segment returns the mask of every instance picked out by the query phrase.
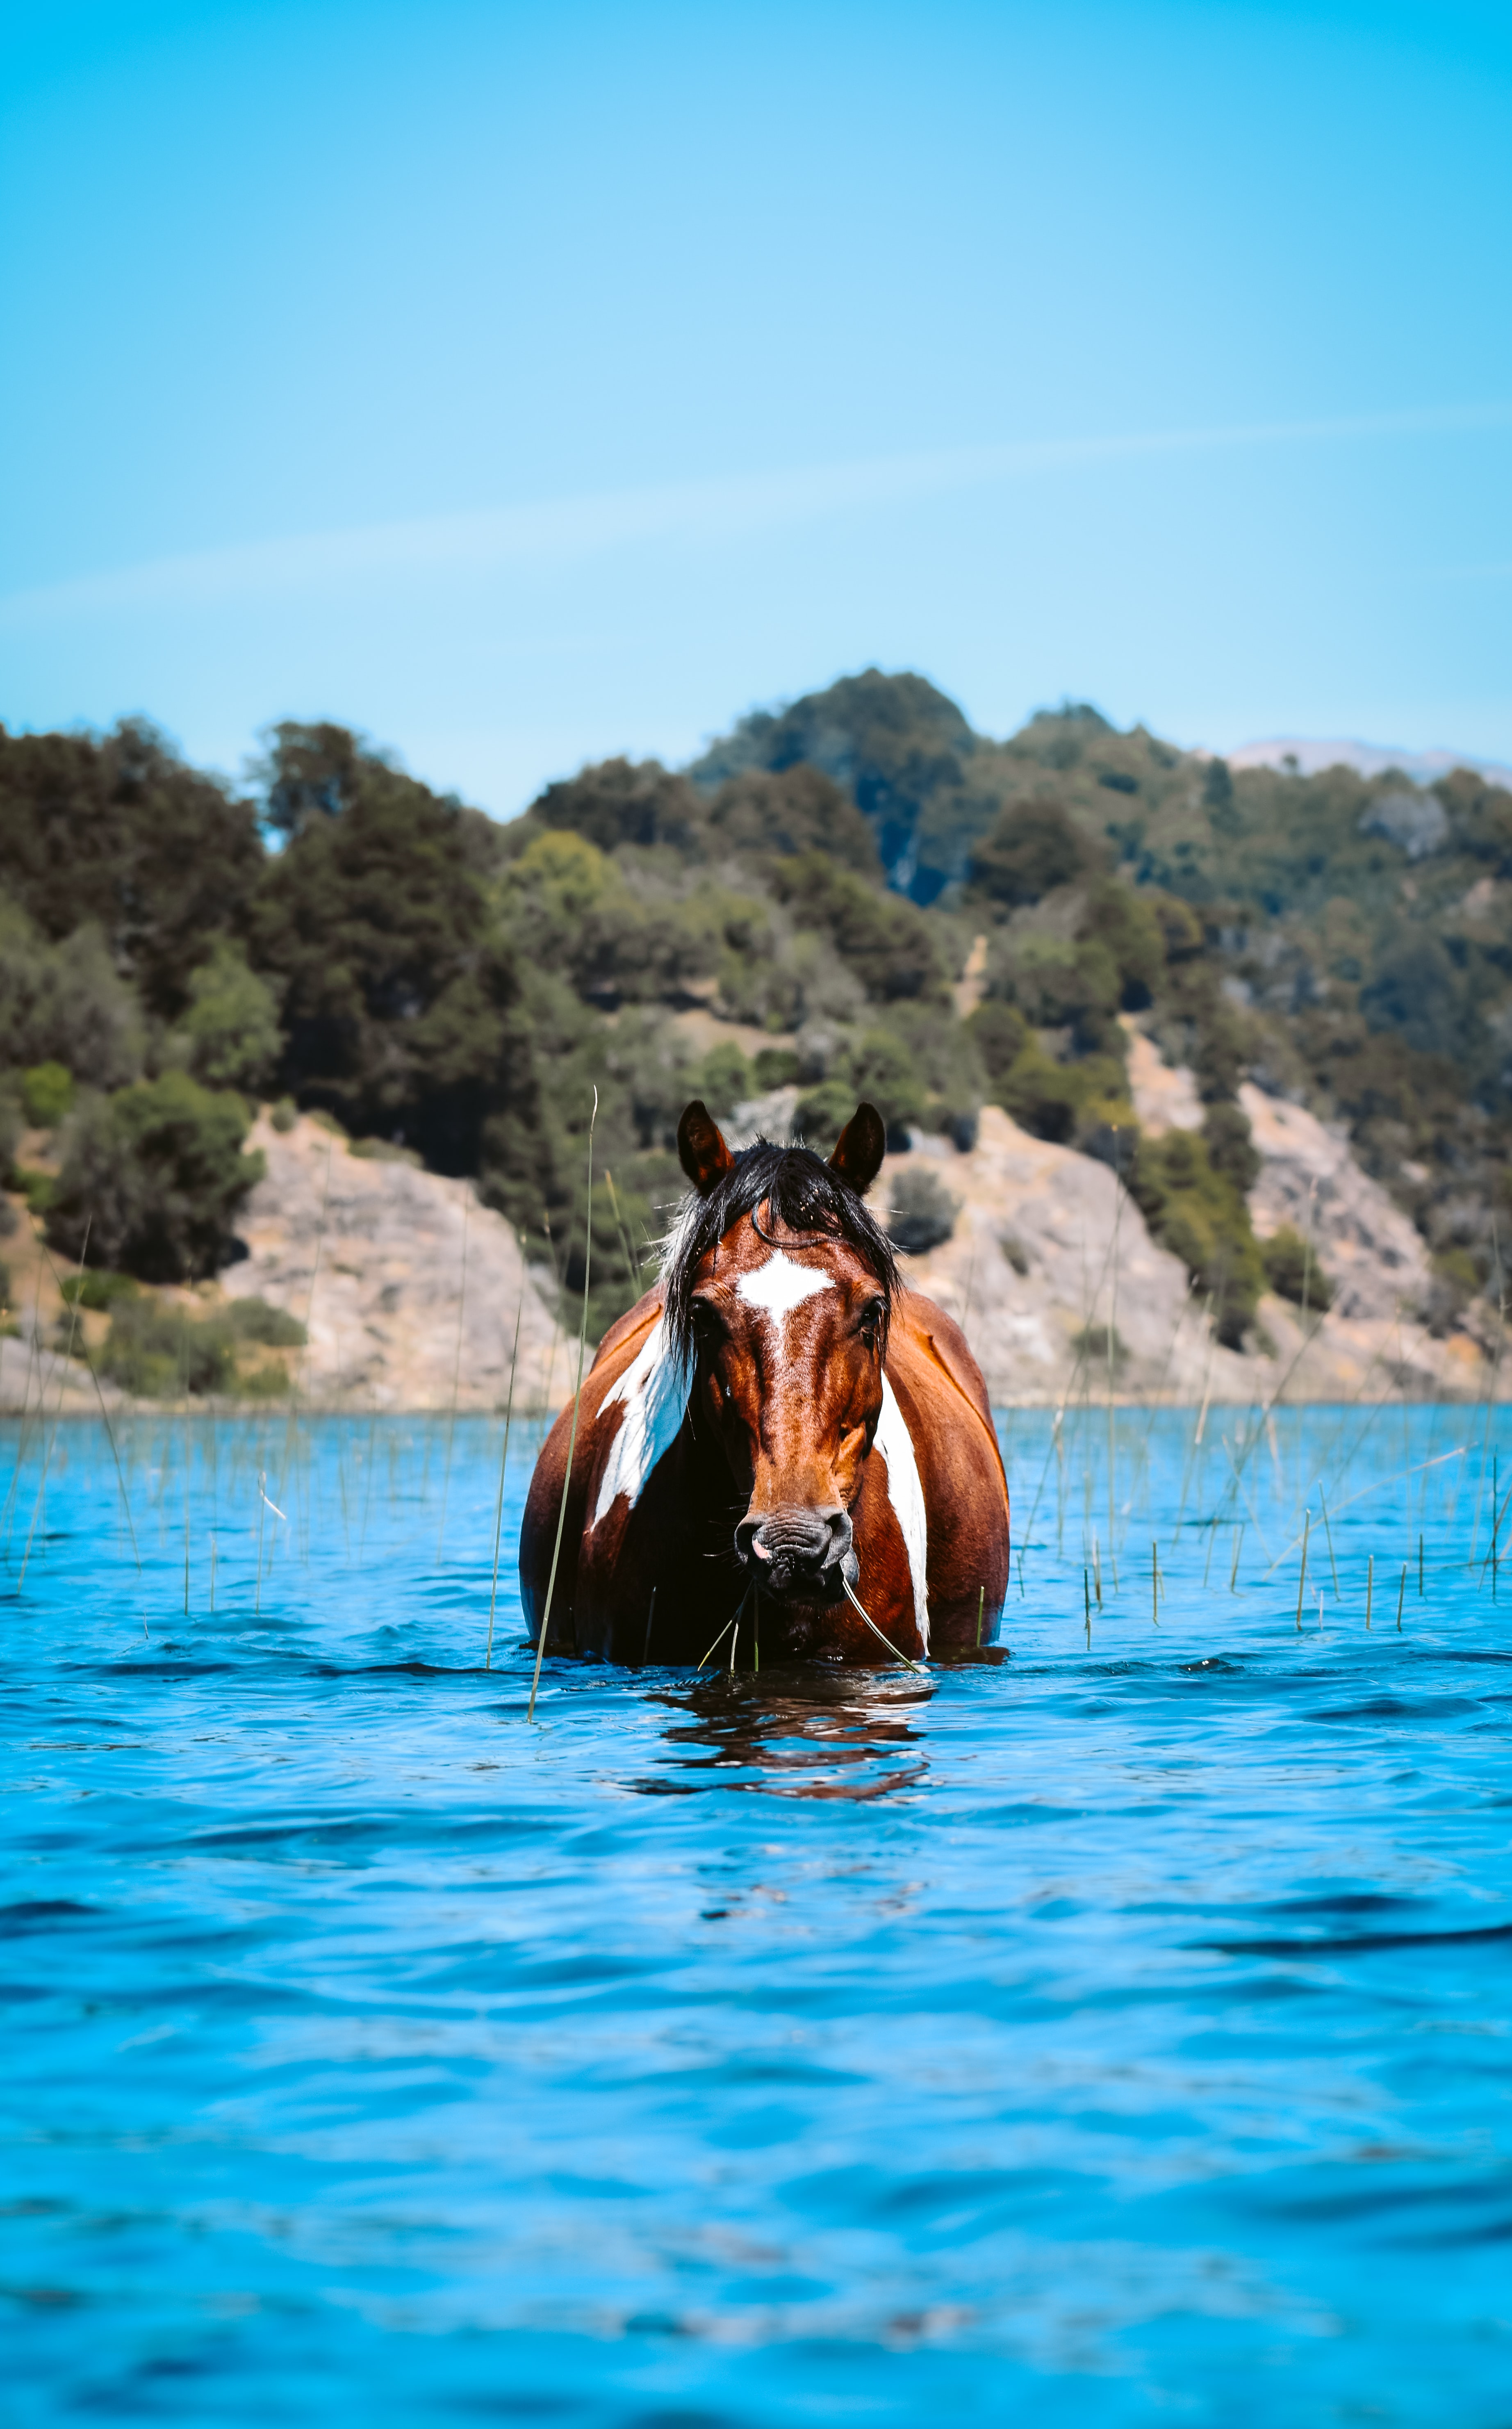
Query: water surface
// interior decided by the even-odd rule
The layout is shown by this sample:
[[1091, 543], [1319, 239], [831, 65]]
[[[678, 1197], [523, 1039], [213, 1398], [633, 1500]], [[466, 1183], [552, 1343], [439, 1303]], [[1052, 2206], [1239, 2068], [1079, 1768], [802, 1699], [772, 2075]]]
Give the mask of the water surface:
[[1119, 1414], [1111, 1448], [1104, 1412], [1003, 1418], [1021, 1541], [1000, 1660], [910, 1675], [706, 1674], [546, 1665], [534, 1727], [512, 1553], [534, 1444], [510, 1451], [492, 1670], [485, 1669], [501, 1428], [492, 1421], [168, 1424], [9, 1428], [5, 1437], [0, 2268], [7, 2419], [258, 2422], [539, 2420], [567, 2424], [764, 2424], [782, 2421], [1505, 2424], [1512, 2417], [1512, 1582], [1488, 1559], [1509, 1429], [1479, 1411], [1234, 1416]]

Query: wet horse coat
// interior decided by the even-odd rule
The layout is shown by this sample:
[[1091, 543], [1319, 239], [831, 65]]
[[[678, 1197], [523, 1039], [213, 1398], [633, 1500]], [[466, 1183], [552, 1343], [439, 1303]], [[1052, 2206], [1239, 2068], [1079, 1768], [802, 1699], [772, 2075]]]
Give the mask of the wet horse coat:
[[697, 1662], [720, 1638], [718, 1660], [748, 1663], [811, 1657], [868, 1662], [888, 1658], [855, 1604], [898, 1652], [913, 1658], [994, 1638], [1009, 1577], [1009, 1497], [983, 1380], [958, 1326], [931, 1302], [899, 1284], [889, 1242], [861, 1201], [882, 1155], [882, 1125], [871, 1107], [861, 1107], [828, 1165], [807, 1150], [760, 1147], [734, 1157], [699, 1103], [685, 1112], [679, 1142], [696, 1194], [669, 1247], [662, 1281], [610, 1330], [583, 1383], [574, 1443], [570, 1403], [550, 1434], [532, 1482], [521, 1542], [521, 1585], [531, 1631], [538, 1640], [554, 1556], [549, 1647], [622, 1661]]

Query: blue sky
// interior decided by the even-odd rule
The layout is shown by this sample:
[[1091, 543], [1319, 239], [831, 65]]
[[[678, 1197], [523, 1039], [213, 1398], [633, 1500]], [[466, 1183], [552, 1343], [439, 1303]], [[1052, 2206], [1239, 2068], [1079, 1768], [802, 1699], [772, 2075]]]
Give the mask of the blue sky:
[[330, 0], [253, 6], [16, 0], [0, 20], [0, 246], [9, 344], [0, 396], [0, 719], [22, 728], [151, 714], [194, 756], [235, 772], [268, 720], [328, 714], [365, 728], [428, 777], [507, 816], [549, 776], [616, 749], [680, 759], [737, 716], [870, 663], [924, 670], [994, 733], [1067, 693], [1186, 741], [1224, 747], [1272, 733], [1350, 735], [1512, 759], [1512, 10], [1485, 8], [867, 5], [523, 6]]

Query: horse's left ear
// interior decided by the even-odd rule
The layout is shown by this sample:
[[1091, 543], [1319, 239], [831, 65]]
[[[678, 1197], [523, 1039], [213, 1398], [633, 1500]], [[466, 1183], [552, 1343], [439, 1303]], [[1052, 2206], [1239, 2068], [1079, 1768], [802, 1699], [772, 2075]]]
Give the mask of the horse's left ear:
[[683, 1171], [700, 1197], [708, 1197], [734, 1167], [734, 1157], [701, 1099], [694, 1099], [685, 1107], [678, 1129], [678, 1150]]
[[829, 1161], [831, 1168], [860, 1195], [864, 1195], [879, 1171], [885, 1152], [886, 1133], [880, 1115], [871, 1103], [863, 1100], [845, 1128]]

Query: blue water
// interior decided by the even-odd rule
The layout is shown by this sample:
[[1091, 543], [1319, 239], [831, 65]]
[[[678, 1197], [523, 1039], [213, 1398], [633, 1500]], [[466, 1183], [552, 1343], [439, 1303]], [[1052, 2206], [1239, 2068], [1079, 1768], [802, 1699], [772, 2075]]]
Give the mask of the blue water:
[[1005, 1618], [1011, 1656], [929, 1674], [706, 1676], [547, 1664], [535, 1727], [511, 1553], [534, 1443], [510, 1453], [493, 1671], [484, 1669], [501, 1428], [493, 1422], [157, 1425], [8, 1429], [4, 1516], [0, 2413], [7, 2421], [483, 2421], [652, 2424], [934, 2421], [1507, 2424], [1512, 2411], [1512, 1576], [1491, 1572], [1493, 1479], [1512, 1480], [1512, 1426], [1477, 1411], [1246, 1417], [1121, 1414], [1109, 1463], [1105, 1413], [1003, 1419], [1023, 1554]]

